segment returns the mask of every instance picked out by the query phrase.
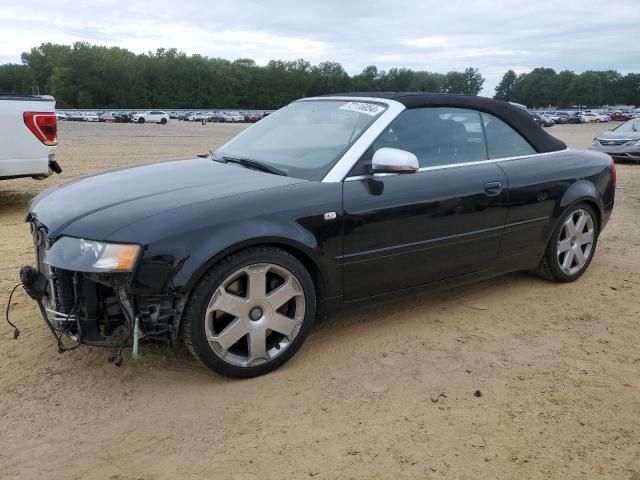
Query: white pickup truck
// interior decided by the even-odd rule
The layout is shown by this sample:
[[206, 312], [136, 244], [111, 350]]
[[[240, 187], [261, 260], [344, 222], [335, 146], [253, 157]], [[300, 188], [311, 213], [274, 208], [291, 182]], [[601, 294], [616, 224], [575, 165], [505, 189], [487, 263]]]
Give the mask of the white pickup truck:
[[46, 178], [54, 172], [59, 174], [62, 170], [55, 160], [55, 147], [57, 143], [57, 119], [55, 111], [55, 99], [50, 96], [19, 95], [11, 94], [0, 94], [0, 180], [24, 177], [32, 177], [38, 179]]

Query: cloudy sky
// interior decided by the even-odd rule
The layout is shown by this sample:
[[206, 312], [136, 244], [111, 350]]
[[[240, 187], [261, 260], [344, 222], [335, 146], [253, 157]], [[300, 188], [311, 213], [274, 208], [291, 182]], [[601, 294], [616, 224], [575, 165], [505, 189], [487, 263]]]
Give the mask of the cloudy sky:
[[0, 11], [0, 63], [20, 62], [20, 53], [43, 42], [68, 43], [79, 41], [118, 46], [137, 52], [174, 47], [186, 52], [231, 59], [248, 56], [261, 64], [271, 59], [296, 59], [302, 57], [316, 63], [326, 60], [339, 61], [351, 75], [372, 64], [380, 68], [403, 67], [441, 72], [476, 66], [487, 79], [483, 93], [489, 96], [505, 71], [510, 68], [522, 72], [541, 66], [582, 71], [589, 69], [615, 69], [621, 72], [640, 71], [640, 0], [447, 0], [443, 1], [365, 0], [266, 0], [262, 1], [222, 0], [204, 0], [161, 2], [130, 0], [97, 0], [88, 2], [60, 0], [50, 2], [2, 0]]

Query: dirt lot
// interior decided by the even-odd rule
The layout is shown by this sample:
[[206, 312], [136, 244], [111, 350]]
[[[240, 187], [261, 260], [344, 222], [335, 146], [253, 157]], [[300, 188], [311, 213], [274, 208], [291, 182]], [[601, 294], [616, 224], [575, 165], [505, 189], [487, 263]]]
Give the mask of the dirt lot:
[[[575, 284], [557, 285], [520, 273], [464, 288], [337, 316], [319, 326], [292, 362], [275, 373], [253, 380], [233, 381], [210, 374], [182, 349], [174, 352], [146, 348], [143, 359], [135, 363], [128, 358], [120, 369], [108, 364], [104, 350], [85, 348], [59, 356], [33, 304], [20, 294], [13, 304], [13, 317], [23, 332], [15, 342], [9, 328], [0, 327], [0, 479], [250, 479], [319, 478], [396, 479], [403, 478], [498, 479], [603, 478], [640, 480], [640, 254], [640, 167], [624, 165], [618, 167], [617, 205], [589, 271]], [[8, 291], [17, 281], [18, 267], [33, 260], [28, 227], [22, 223], [29, 198], [47, 187], [82, 174], [153, 159], [182, 157], [207, 151], [244, 127], [237, 125], [198, 125], [173, 122], [169, 126], [62, 123], [58, 156], [65, 173], [45, 181], [21, 180], [0, 182], [0, 307], [4, 309]], [[586, 148], [602, 125], [554, 126], [551, 131], [574, 147]]]

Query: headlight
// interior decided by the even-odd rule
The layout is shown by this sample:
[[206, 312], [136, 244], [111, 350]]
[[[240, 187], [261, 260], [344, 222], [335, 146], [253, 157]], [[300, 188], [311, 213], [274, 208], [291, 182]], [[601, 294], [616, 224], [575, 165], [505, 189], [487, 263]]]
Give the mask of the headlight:
[[133, 244], [117, 244], [100, 242], [70, 237], [62, 237], [48, 250], [43, 261], [50, 266], [67, 270], [85, 272], [132, 272], [140, 251], [140, 246]]

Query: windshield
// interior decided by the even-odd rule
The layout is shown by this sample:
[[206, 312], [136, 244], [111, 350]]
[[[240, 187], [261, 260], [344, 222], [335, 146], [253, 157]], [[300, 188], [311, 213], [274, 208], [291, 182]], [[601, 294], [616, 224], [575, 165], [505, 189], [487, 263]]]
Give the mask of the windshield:
[[614, 129], [614, 131], [622, 133], [631, 133], [640, 132], [640, 119], [634, 119], [626, 122]]
[[248, 159], [266, 163], [286, 172], [290, 176], [311, 180], [321, 180], [343, 154], [385, 110], [386, 106], [377, 103], [333, 100], [312, 100], [295, 102], [269, 115], [228, 142], [215, 152], [217, 157], [230, 157], [240, 159]]

